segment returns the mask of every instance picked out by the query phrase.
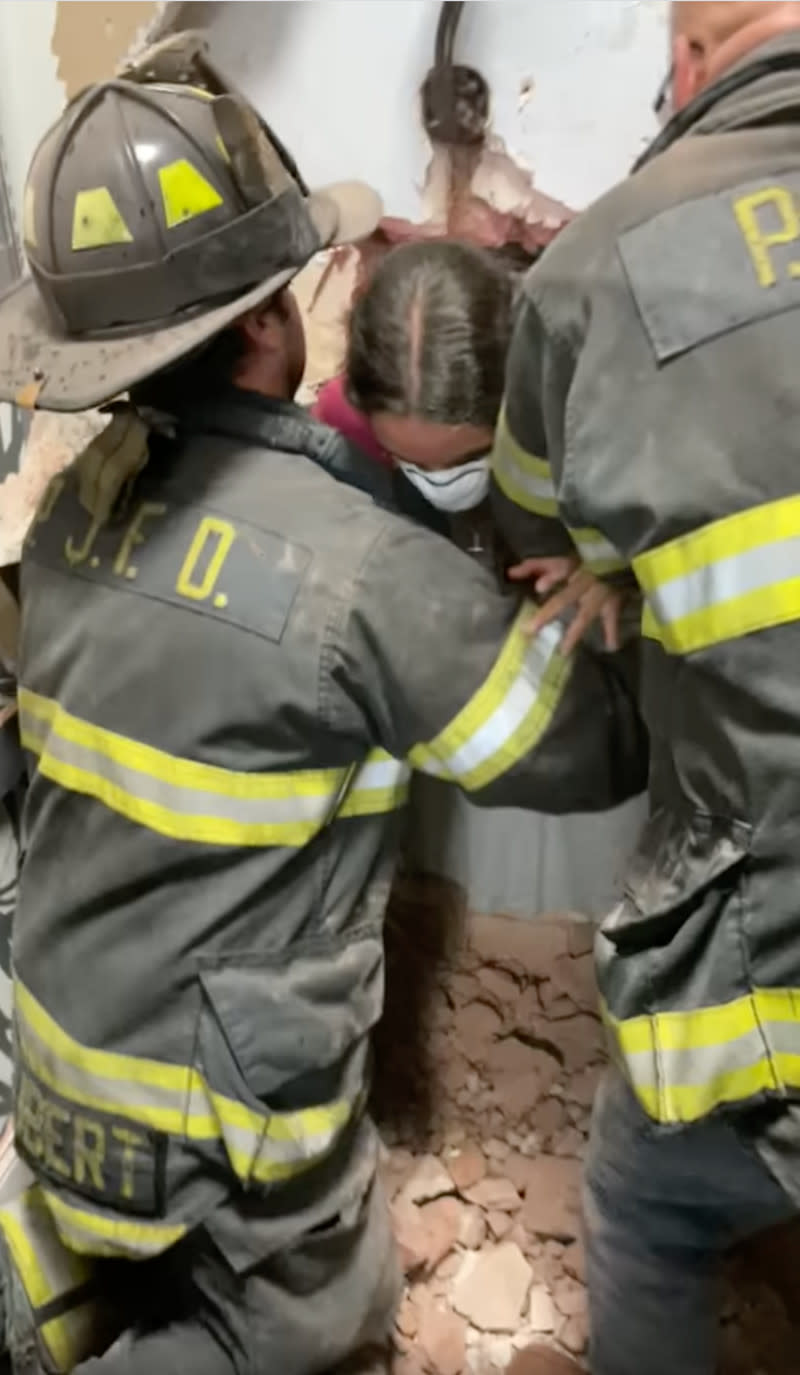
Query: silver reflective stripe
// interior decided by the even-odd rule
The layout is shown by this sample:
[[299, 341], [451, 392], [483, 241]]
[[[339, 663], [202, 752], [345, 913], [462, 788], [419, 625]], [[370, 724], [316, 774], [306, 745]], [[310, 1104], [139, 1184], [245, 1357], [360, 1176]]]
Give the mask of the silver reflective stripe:
[[322, 825], [327, 817], [336, 794], [335, 786], [319, 794], [306, 794], [299, 790], [286, 797], [237, 798], [223, 793], [183, 787], [129, 768], [99, 752], [65, 739], [38, 721], [31, 730], [31, 718], [23, 711], [25, 737], [35, 736], [46, 748], [51, 759], [104, 780], [141, 801], [187, 817], [208, 817], [250, 826], [299, 824]]
[[[765, 1037], [755, 1028], [739, 1037], [714, 1044], [678, 1049], [665, 1048], [662, 1042], [651, 1052], [626, 1053], [626, 1063], [633, 1082], [643, 1088], [657, 1089], [659, 1085], [681, 1087], [699, 1087], [711, 1083], [724, 1074], [754, 1066], [769, 1053]], [[794, 1049], [798, 1048], [796, 1031], [794, 1037]]]
[[444, 758], [425, 757], [419, 760], [420, 770], [431, 775], [460, 781], [479, 771], [511, 741], [539, 703], [542, 686], [549, 668], [558, 652], [564, 633], [562, 625], [551, 623], [530, 640], [518, 673], [492, 713], [469, 738]]
[[800, 536], [756, 548], [709, 564], [692, 572], [662, 584], [648, 592], [648, 599], [660, 623], [666, 626], [692, 614], [754, 592], [800, 577]]
[[570, 535], [584, 563], [589, 569], [596, 568], [603, 570], [615, 571], [624, 569], [627, 565], [614, 546], [600, 535], [593, 532], [581, 531], [569, 528]]
[[354, 792], [361, 794], [395, 788], [401, 786], [410, 779], [412, 769], [404, 763], [387, 755], [382, 757], [370, 757], [361, 767], [355, 776], [353, 787]]
[[[74, 1065], [66, 1056], [51, 1048], [36, 1032], [20, 1010], [20, 1000], [18, 995], [15, 1028], [19, 1059], [37, 1079], [56, 1092], [87, 1108], [106, 1113], [119, 1113], [136, 1122], [170, 1134], [181, 1135], [186, 1125], [186, 1108], [190, 1093], [191, 1070], [176, 1066], [163, 1066], [165, 1073], [184, 1082], [173, 1087], [155, 1083], [144, 1084], [134, 1079], [116, 1074], [99, 1074], [95, 1065], [90, 1073]], [[217, 1134], [207, 1101], [190, 1134], [195, 1139], [213, 1139]]]

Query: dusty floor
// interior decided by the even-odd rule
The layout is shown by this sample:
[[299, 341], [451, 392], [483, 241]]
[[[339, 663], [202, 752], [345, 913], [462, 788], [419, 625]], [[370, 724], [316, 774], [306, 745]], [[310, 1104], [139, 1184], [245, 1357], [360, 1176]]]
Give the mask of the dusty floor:
[[[389, 925], [387, 1015], [378, 1040], [375, 1105], [387, 1145], [384, 1170], [408, 1282], [396, 1332], [395, 1375], [489, 1375], [506, 1370], [516, 1350], [542, 1340], [582, 1360], [587, 1340], [584, 1261], [580, 1237], [579, 1186], [592, 1099], [604, 1061], [592, 972], [590, 927], [569, 921], [529, 924], [498, 918], [471, 918], [458, 949], [451, 934], [464, 925], [457, 894], [443, 883], [404, 880], [395, 894]], [[800, 1330], [789, 1321], [789, 1309], [800, 1317], [800, 1240], [789, 1232], [733, 1260], [723, 1318], [724, 1375], [798, 1375]]]

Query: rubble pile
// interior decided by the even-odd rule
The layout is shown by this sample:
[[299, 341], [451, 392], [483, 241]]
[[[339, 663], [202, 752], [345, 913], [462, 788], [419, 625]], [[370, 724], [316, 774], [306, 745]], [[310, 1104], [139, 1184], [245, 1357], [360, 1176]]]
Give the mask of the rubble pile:
[[[401, 1008], [393, 1008], [397, 953], [389, 942], [389, 1020], [408, 1019], [407, 990], [424, 987], [425, 1001], [416, 1000], [415, 1014], [424, 1017], [425, 1032], [413, 1040], [381, 1034], [378, 1061], [378, 1102], [386, 1147], [383, 1170], [408, 1287], [397, 1323], [395, 1375], [488, 1375], [506, 1370], [518, 1350], [541, 1340], [580, 1358], [587, 1347], [587, 1322], [580, 1224], [581, 1158], [588, 1132], [591, 1102], [603, 1064], [603, 1045], [592, 972], [590, 928], [573, 922], [530, 924], [498, 918], [472, 918], [467, 942], [430, 976], [421, 968], [431, 956], [423, 938], [403, 972]], [[400, 1081], [405, 1111], [387, 1102], [387, 1086]]]
[[[383, 1171], [407, 1284], [394, 1338], [393, 1375], [501, 1375], [527, 1345], [543, 1343], [582, 1363], [586, 1355], [588, 1327], [580, 1211], [581, 1172], [593, 1097], [605, 1061], [591, 958], [592, 928], [573, 920], [527, 923], [502, 918], [464, 917], [455, 895], [437, 881], [393, 900], [387, 940], [387, 1012], [377, 1040], [375, 1109], [384, 1139]], [[764, 1264], [740, 1256], [733, 1267], [731, 1295], [724, 1316], [725, 1375], [796, 1375], [798, 1331], [788, 1321], [784, 1299], [764, 1278]]]

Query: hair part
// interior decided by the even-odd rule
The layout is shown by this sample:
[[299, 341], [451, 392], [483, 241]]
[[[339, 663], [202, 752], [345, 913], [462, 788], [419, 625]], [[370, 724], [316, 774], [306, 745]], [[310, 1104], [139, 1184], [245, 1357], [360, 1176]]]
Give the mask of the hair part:
[[457, 241], [411, 243], [394, 249], [383, 259], [362, 295], [355, 302], [351, 316], [346, 368], [348, 393], [354, 405], [367, 416], [382, 413], [414, 417], [449, 425], [495, 426], [502, 402], [506, 360], [513, 327], [514, 287], [512, 277], [481, 250]]

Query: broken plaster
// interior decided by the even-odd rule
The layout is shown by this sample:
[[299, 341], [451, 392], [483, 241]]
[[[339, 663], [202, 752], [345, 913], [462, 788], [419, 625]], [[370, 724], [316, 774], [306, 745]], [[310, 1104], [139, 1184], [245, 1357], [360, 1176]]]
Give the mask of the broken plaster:
[[50, 48], [57, 62], [57, 76], [63, 85], [68, 101], [89, 84], [112, 76], [120, 63], [148, 42], [162, 18], [165, 5], [154, 0], [119, 0], [115, 3], [103, 4], [81, 0], [59, 0]]

